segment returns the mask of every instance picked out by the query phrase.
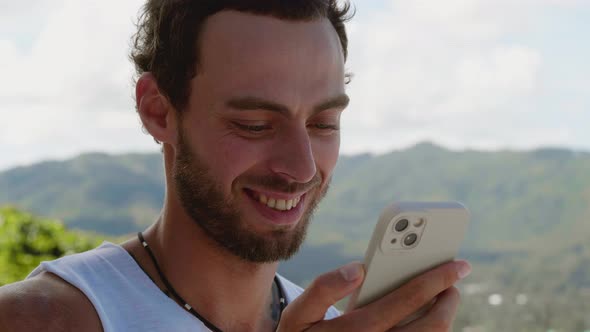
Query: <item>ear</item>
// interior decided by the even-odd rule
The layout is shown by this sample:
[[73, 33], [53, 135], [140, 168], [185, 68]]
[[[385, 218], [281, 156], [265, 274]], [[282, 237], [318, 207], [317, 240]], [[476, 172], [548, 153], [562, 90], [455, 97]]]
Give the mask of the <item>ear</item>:
[[150, 135], [159, 142], [175, 145], [177, 137], [177, 127], [176, 114], [174, 108], [163, 94], [160, 93], [157, 82], [153, 74], [148, 72], [141, 75], [136, 84], [136, 106], [141, 120], [144, 127]]

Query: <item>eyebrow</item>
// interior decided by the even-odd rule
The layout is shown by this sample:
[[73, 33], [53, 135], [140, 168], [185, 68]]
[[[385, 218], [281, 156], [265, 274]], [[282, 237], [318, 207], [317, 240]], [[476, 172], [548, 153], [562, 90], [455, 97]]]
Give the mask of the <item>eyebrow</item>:
[[[238, 110], [266, 110], [280, 113], [286, 115], [290, 112], [289, 108], [286, 106], [276, 102], [262, 98], [251, 96], [247, 96], [245, 97], [239, 97], [230, 99], [226, 102], [226, 106]], [[313, 107], [313, 114], [316, 114], [322, 111], [335, 108], [345, 108], [348, 106], [350, 99], [345, 93], [337, 96], [320, 103]]]

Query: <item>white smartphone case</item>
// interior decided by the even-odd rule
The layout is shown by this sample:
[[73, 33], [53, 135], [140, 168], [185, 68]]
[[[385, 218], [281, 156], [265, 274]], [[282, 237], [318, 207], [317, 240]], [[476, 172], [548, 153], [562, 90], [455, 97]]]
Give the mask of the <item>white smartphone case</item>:
[[[387, 294], [416, 276], [439, 265], [453, 260], [456, 256], [468, 225], [470, 216], [469, 211], [459, 202], [398, 202], [387, 206], [383, 211], [376, 225], [366, 253], [364, 262], [366, 274], [363, 284], [351, 295], [347, 311], [363, 306], [374, 301]], [[402, 231], [395, 230], [396, 224], [400, 230], [404, 224], [403, 220], [407, 220], [408, 227]], [[417, 241], [411, 245], [407, 245], [414, 237]], [[416, 237], [409, 235], [415, 233]]]

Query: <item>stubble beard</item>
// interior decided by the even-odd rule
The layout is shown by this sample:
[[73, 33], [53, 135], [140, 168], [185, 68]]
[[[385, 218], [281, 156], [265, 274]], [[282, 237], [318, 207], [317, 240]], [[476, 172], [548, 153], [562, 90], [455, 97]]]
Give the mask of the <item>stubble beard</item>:
[[318, 172], [310, 182], [304, 184], [300, 183], [288, 183], [283, 178], [269, 176], [244, 178], [242, 183], [255, 184], [264, 188], [287, 193], [307, 191], [305, 202], [307, 206], [301, 218], [295, 227], [291, 229], [278, 228], [264, 234], [260, 234], [248, 228], [242, 217], [234, 199], [224, 196], [222, 188], [210, 173], [208, 168], [192, 151], [181, 131], [178, 141], [178, 149], [173, 170], [173, 177], [177, 194], [184, 209], [190, 218], [212, 239], [222, 248], [248, 262], [263, 263], [269, 263], [289, 259], [298, 251], [306, 236], [307, 228], [318, 205], [328, 191], [329, 181], [320, 189], [321, 178]]

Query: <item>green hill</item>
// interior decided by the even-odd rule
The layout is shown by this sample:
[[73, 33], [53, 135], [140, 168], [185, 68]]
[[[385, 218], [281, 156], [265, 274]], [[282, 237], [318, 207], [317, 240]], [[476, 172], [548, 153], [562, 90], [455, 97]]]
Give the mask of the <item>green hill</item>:
[[[590, 198], [590, 153], [553, 148], [524, 151], [453, 151], [428, 143], [423, 143], [408, 149], [377, 156], [367, 154], [341, 157], [335, 173], [330, 192], [320, 207], [312, 224], [306, 244], [295, 258], [281, 266], [280, 271], [304, 286], [315, 275], [362, 256], [374, 224], [382, 208], [393, 200], [458, 200], [466, 204], [472, 212], [472, 221], [460, 255], [474, 263], [474, 272], [465, 283], [465, 289], [480, 289], [463, 300], [468, 311], [462, 311], [458, 319], [462, 327], [483, 321], [488, 331], [529, 330], [530, 325], [545, 331], [557, 323], [567, 331], [590, 325], [584, 318], [590, 307]], [[42, 216], [63, 220], [67, 227], [100, 232], [112, 237], [139, 231], [155, 220], [161, 207], [164, 193], [162, 158], [160, 154], [132, 154], [128, 155], [86, 154], [70, 160], [45, 162], [0, 173], [0, 206], [9, 204]], [[496, 293], [512, 298], [518, 294], [528, 294], [531, 302], [525, 307], [509, 303], [497, 309], [488, 309], [487, 296]], [[546, 318], [545, 312], [559, 313]]]
[[107, 234], [118, 235], [133, 232], [152, 222], [162, 204], [163, 194], [163, 168], [160, 156], [156, 154], [150, 155], [132, 154], [120, 156], [94, 153], [83, 155], [74, 159], [61, 162], [53, 161], [43, 162], [27, 167], [20, 167], [0, 173], [0, 204], [11, 204], [34, 213], [63, 220], [68, 226], [85, 230], [92, 230]]
[[[472, 222], [462, 250], [462, 256], [486, 264], [521, 257], [547, 257], [579, 254], [590, 238], [590, 225], [586, 222], [590, 217], [590, 154], [562, 149], [549, 148], [523, 152], [509, 151], [492, 152], [470, 151], [451, 151], [430, 143], [422, 143], [411, 148], [377, 156], [367, 154], [341, 157], [335, 173], [330, 192], [318, 210], [309, 234], [306, 250], [322, 247], [345, 258], [362, 256], [374, 224], [383, 206], [395, 200], [458, 200], [464, 202], [472, 211]], [[45, 162], [0, 173], [0, 205], [11, 204], [40, 215], [63, 220], [68, 227], [95, 231], [114, 236], [131, 233], [141, 229], [155, 220], [162, 203], [164, 191], [162, 159], [160, 154], [132, 154], [126, 155], [86, 154], [70, 160]], [[587, 279], [585, 272], [576, 272], [577, 278]]]
[[[590, 154], [560, 149], [543, 149], [526, 152], [506, 152], [450, 151], [429, 143], [423, 143], [409, 149], [378, 156], [365, 155], [340, 157], [330, 192], [317, 213], [309, 240], [314, 244], [345, 243], [347, 252], [359, 254], [364, 249], [373, 225], [383, 206], [394, 200], [460, 200], [471, 209], [473, 219], [464, 247], [471, 250], [518, 250], [549, 243], [558, 248], [589, 238], [590, 228], [584, 221], [590, 217]], [[0, 173], [0, 204], [12, 204], [41, 215], [61, 219], [70, 227], [98, 231], [106, 234], [119, 235], [137, 231], [154, 220], [161, 206], [164, 192], [161, 155], [155, 154], [136, 154], [116, 156], [101, 154], [86, 154], [74, 159], [58, 162], [45, 162]]]
[[[325, 234], [331, 231], [334, 238], [358, 239], [363, 243], [357, 247], [363, 248], [371, 230], [368, 226], [375, 221], [383, 206], [393, 200], [460, 200], [470, 208], [473, 218], [465, 244], [466, 248], [479, 249], [521, 249], [548, 237], [552, 238], [555, 245], [569, 244], [572, 240], [587, 239], [590, 234], [590, 228], [584, 222], [590, 215], [590, 154], [561, 150], [539, 150], [528, 152], [486, 152], [470, 151], [454, 152], [429, 144], [420, 144], [414, 148], [364, 160], [354, 168], [346, 167], [347, 159], [342, 160], [345, 172], [336, 173], [332, 192], [326, 199], [314, 226], [324, 231], [316, 233], [325, 238]], [[574, 234], [579, 238], [573, 239]]]

